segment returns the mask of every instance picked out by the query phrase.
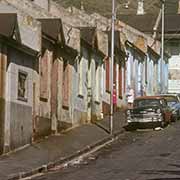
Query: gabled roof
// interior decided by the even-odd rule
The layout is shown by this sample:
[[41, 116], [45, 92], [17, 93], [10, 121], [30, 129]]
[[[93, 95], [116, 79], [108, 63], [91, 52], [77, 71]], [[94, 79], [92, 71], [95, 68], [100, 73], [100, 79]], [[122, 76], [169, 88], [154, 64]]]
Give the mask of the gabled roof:
[[17, 24], [17, 15], [14, 13], [0, 13], [0, 35], [2, 35], [8, 37], [12, 37], [14, 33], [15, 28]]
[[65, 40], [62, 26], [62, 22], [60, 18], [44, 18], [40, 19], [37, 19], [41, 22], [42, 26], [42, 30], [43, 34], [44, 34], [50, 38], [56, 41], [59, 41], [64, 44], [65, 42]]

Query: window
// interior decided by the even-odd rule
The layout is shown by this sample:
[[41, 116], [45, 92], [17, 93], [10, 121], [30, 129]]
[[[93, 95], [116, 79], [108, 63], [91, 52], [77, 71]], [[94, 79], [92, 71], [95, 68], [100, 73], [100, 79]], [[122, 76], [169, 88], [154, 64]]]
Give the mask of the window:
[[70, 66], [67, 60], [64, 60], [63, 69], [63, 100], [62, 104], [63, 102], [63, 107], [68, 108], [69, 106], [69, 99], [70, 83], [70, 73], [69, 75], [70, 71]]
[[45, 102], [47, 101], [49, 92], [48, 91], [48, 73], [49, 75], [48, 70], [49, 66], [48, 62], [49, 60], [49, 56], [50, 56], [48, 51], [47, 50], [43, 48], [42, 52], [42, 56], [39, 62], [40, 64], [40, 99], [41, 101], [45, 101]]
[[106, 91], [110, 92], [108, 91], [110, 91], [110, 81], [109, 77], [110, 79], [109, 72], [110, 67], [109, 58], [106, 58], [105, 60], [105, 64], [106, 78]]
[[100, 86], [99, 88], [100, 84], [100, 76], [99, 78], [100, 74], [100, 70], [99, 72], [100, 68], [100, 66], [96, 61], [96, 64], [95, 68], [96, 66], [95, 77], [95, 93], [96, 91], [95, 95], [95, 99], [98, 103], [100, 96]]
[[27, 73], [25, 72], [21, 72], [21, 70], [18, 74], [18, 99], [23, 100], [27, 100]]
[[119, 97], [123, 98], [122, 97], [123, 93], [122, 91], [123, 89], [122, 78], [122, 67], [123, 66], [119, 65], [119, 82], [118, 80], [119, 86]]
[[82, 73], [83, 75], [82, 63], [83, 59], [79, 59], [78, 66], [78, 75], [79, 85], [78, 86], [79, 90], [78, 91], [80, 92], [78, 92], [80, 96], [83, 96], [83, 80]]

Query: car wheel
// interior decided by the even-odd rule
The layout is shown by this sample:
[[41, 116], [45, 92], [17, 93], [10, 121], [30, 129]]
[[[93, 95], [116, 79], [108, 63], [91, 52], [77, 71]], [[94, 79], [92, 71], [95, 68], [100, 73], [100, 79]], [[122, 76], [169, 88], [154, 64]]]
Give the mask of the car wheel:
[[173, 122], [176, 122], [178, 119], [178, 117], [174, 117], [173, 120]]
[[161, 128], [165, 128], [166, 124], [167, 123], [163, 120], [162, 122], [161, 120]]
[[133, 124], [128, 124], [126, 128], [127, 131], [133, 131], [137, 130], [137, 126]]
[[167, 124], [167, 122], [166, 122], [164, 117], [162, 117], [161, 126], [161, 128], [165, 128]]

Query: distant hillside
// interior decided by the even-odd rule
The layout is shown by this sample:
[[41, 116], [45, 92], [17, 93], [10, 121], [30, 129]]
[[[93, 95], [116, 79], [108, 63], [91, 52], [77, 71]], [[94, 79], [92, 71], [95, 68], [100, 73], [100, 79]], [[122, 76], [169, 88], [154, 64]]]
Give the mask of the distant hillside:
[[[108, 17], [112, 16], [111, 15], [111, 8], [112, 0], [53, 0], [55, 1], [62, 5], [62, 6], [66, 8], [70, 6], [74, 6], [80, 10], [81, 4], [82, 1], [84, 8], [87, 13], [92, 13], [96, 12]], [[136, 14], [137, 10], [137, 4], [138, 0], [116, 0], [116, 7], [118, 7], [117, 14]], [[144, 0], [144, 8], [146, 13], [149, 14], [156, 14], [158, 13], [161, 6], [160, 0]], [[170, 14], [174, 14], [177, 13], [178, 9], [178, 1], [180, 0], [166, 0], [166, 8], [165, 6], [166, 13]]]

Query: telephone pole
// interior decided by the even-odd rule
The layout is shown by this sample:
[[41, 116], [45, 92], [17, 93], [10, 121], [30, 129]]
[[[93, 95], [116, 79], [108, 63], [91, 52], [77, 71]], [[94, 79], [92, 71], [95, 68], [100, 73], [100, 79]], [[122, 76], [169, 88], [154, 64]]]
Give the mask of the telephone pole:
[[163, 14], [161, 16], [162, 20], [161, 35], [161, 66], [160, 64], [161, 69], [161, 73], [160, 77], [161, 75], [160, 80], [162, 81], [161, 84], [161, 89], [160, 87], [161, 90], [161, 94], [163, 90], [163, 88], [162, 84], [164, 83], [163, 80], [164, 79], [163, 76], [163, 68], [162, 64], [163, 66], [164, 56], [164, 22], [165, 16], [164, 18], [165, 14], [165, 0], [161, 0], [162, 5], [161, 9], [162, 7], [161, 13]]
[[110, 78], [111, 86], [110, 101], [110, 133], [112, 136], [113, 132], [113, 84], [114, 76], [113, 78], [114, 74], [114, 38], [115, 22], [116, 15], [115, 12], [115, 0], [112, 0], [112, 20], [111, 35], [111, 63]]

